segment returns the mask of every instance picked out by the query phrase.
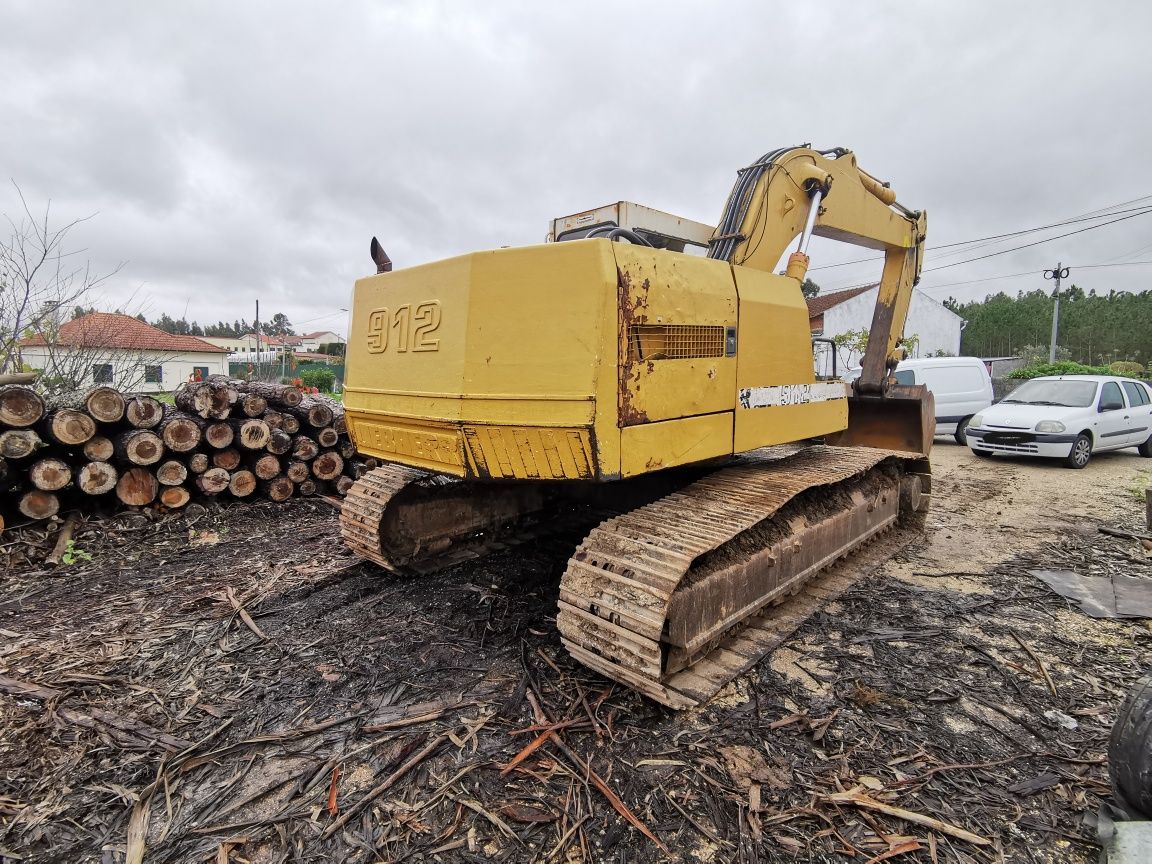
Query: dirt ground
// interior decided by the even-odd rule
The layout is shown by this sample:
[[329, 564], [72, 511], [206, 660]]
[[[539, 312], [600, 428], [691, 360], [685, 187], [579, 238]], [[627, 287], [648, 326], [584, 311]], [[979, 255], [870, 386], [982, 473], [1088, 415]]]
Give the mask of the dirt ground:
[[1097, 457], [1083, 472], [1031, 461], [980, 460], [941, 437], [934, 452], [935, 490], [924, 533], [896, 531], [841, 567], [863, 574], [854, 588], [807, 621], [784, 646], [700, 710], [676, 713], [640, 698], [569, 661], [553, 628], [558, 578], [579, 536], [563, 532], [424, 579], [402, 580], [359, 563], [341, 549], [334, 508], [319, 499], [231, 507], [193, 519], [127, 520], [85, 526], [77, 535], [78, 560], [50, 571], [39, 564], [54, 538], [42, 531], [2, 537], [0, 591], [0, 862], [550, 861], [1091, 862], [1099, 853], [1089, 821], [1109, 792], [1105, 754], [1109, 729], [1121, 696], [1145, 670], [1152, 635], [1145, 622], [1091, 620], [1027, 572], [1037, 567], [1152, 577], [1140, 543], [1099, 533], [1099, 526], [1144, 532], [1143, 491], [1152, 463], [1130, 451]]

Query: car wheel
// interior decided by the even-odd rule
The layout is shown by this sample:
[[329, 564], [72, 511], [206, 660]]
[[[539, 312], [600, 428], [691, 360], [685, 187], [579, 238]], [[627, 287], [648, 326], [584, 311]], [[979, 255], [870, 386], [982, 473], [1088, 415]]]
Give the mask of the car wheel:
[[1090, 460], [1092, 452], [1092, 438], [1086, 433], [1082, 433], [1076, 437], [1069, 454], [1065, 459], [1065, 466], [1076, 469], [1084, 468]]
[[966, 446], [967, 442], [966, 431], [970, 418], [963, 418], [958, 424], [954, 436], [956, 443], [962, 446]]
[[1152, 456], [1152, 436], [1150, 436], [1148, 440], [1139, 445], [1137, 449], [1140, 455], [1147, 458]]

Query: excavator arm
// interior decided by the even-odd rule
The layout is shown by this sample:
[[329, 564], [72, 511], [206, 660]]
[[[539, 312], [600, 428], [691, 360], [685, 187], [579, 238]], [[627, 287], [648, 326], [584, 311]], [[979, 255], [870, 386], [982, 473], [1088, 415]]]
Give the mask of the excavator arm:
[[798, 236], [796, 249], [789, 257], [785, 274], [803, 283], [809, 264], [807, 249], [811, 235], [820, 236], [883, 252], [884, 264], [868, 344], [850, 404], [849, 428], [835, 438], [838, 444], [884, 447], [929, 453], [934, 427], [932, 396], [922, 387], [896, 386], [891, 375], [903, 353], [900, 345], [914, 287], [919, 280], [926, 229], [926, 214], [901, 206], [891, 188], [858, 167], [854, 153], [842, 148], [824, 151], [799, 146], [771, 152], [741, 171], [710, 243], [709, 256], [742, 266], [772, 271]]

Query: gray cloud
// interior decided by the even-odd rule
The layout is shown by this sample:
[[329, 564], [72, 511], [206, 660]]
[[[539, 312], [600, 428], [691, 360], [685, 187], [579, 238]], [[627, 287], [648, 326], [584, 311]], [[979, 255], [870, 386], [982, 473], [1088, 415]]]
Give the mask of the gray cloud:
[[[892, 181], [906, 204], [930, 210], [930, 245], [1026, 228], [1152, 193], [1152, 170], [1141, 154], [1152, 124], [1143, 106], [1151, 76], [1142, 39], [1152, 27], [1152, 10], [1140, 2], [1113, 2], [1107, 12], [1074, 2], [930, 4], [610, 3], [202, 3], [177, 7], [162, 4], [9, 2], [0, 14], [5, 50], [0, 56], [0, 164], [35, 207], [50, 199], [61, 218], [99, 213], [74, 235], [98, 269], [128, 262], [106, 290], [109, 303], [144, 302], [148, 310], [209, 320], [252, 317], [253, 301], [318, 327], [340, 325], [353, 279], [370, 271], [366, 241], [376, 233], [399, 266], [493, 246], [540, 242], [549, 218], [625, 197], [710, 223], [716, 219], [737, 169], [776, 145], [804, 142], [852, 147], [869, 170]], [[924, 287], [1040, 269], [1056, 263], [1103, 263], [1152, 244], [1152, 215], [1032, 249], [926, 275]], [[1152, 267], [1083, 270], [1074, 281], [1099, 291], [1144, 289]], [[965, 298], [1043, 285], [1038, 276], [935, 290]], [[852, 284], [874, 274], [861, 265], [813, 273], [828, 288]], [[863, 257], [821, 244], [814, 265]], [[3, 189], [0, 210], [14, 211], [14, 192]], [[929, 257], [929, 268], [958, 259]]]

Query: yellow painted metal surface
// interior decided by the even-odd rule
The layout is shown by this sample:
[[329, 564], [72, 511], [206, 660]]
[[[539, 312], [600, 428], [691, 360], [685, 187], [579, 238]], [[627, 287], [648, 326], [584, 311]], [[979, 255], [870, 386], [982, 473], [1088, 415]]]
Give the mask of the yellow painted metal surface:
[[619, 381], [620, 425], [625, 426], [731, 410], [736, 370], [736, 356], [725, 356], [725, 331], [737, 326], [737, 298], [728, 263], [626, 244], [613, 245], [619, 273]]
[[845, 399], [768, 407], [745, 408], [739, 403], [738, 390], [815, 383], [806, 305], [798, 281], [744, 267], [732, 267], [740, 298], [740, 348], [736, 379], [734, 433], [734, 451], [741, 452], [772, 444], [796, 441], [841, 430], [847, 425], [847, 403]]
[[594, 479], [596, 469], [589, 429], [546, 429], [526, 427], [491, 426], [465, 426], [463, 430], [473, 475], [481, 478], [553, 480], [566, 479]]
[[[595, 453], [594, 471], [576, 458], [560, 459], [566, 477], [614, 476], [619, 474], [619, 433], [616, 423], [617, 271], [610, 243], [606, 241], [539, 246], [483, 252], [365, 278], [356, 282], [345, 397], [349, 425], [361, 453], [459, 475], [505, 476], [503, 465], [524, 464], [524, 472], [509, 475], [531, 477], [530, 466], [540, 454], [528, 439], [522, 458], [502, 461], [504, 449], [517, 441], [500, 431], [485, 448], [482, 435], [465, 445], [464, 428], [500, 427], [581, 432], [585, 462]], [[597, 416], [596, 405], [608, 405], [608, 416]]]
[[728, 412], [625, 427], [621, 433], [621, 449], [622, 455], [621, 476], [626, 477], [635, 476], [656, 470], [688, 464], [730, 454], [732, 435], [732, 412]]

